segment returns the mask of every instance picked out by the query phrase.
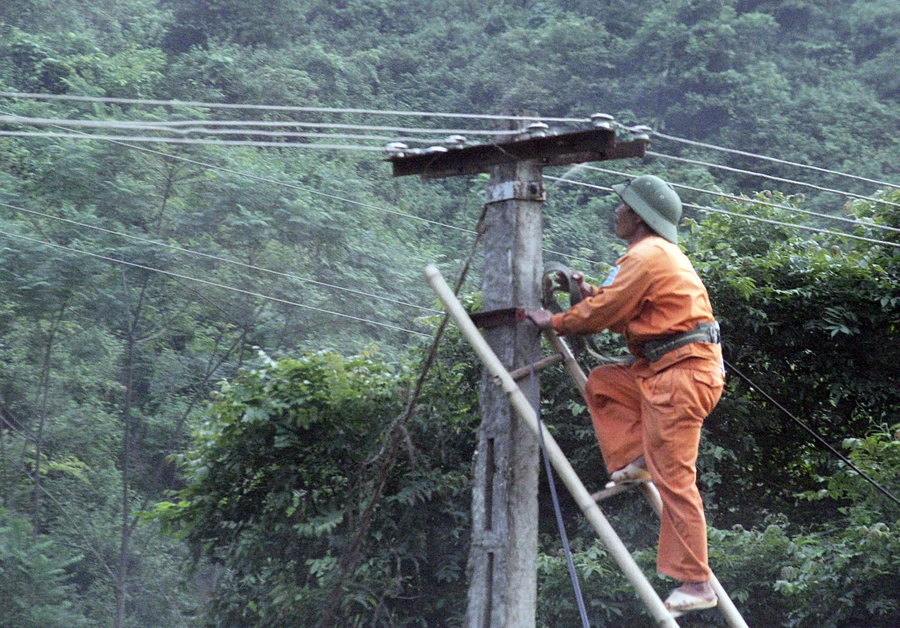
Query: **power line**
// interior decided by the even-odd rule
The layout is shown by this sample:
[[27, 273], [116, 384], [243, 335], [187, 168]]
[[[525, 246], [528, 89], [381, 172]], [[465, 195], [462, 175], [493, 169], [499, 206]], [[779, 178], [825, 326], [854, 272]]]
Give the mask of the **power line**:
[[722, 165], [658, 153], [651, 151], [646, 151], [647, 155], [680, 162], [714, 168], [741, 174], [745, 174], [784, 183], [796, 185], [816, 190], [883, 204], [896, 207], [900, 207], [900, 203], [897, 203], [885, 200], [826, 187], [806, 182], [789, 179], [752, 171], [740, 169]]
[[[79, 96], [64, 94], [48, 94], [0, 91], [0, 97], [16, 99], [56, 100], [61, 101], [179, 107], [199, 107], [213, 109], [221, 109], [347, 114], [448, 118], [494, 121], [526, 121], [538, 118], [543, 121], [552, 122], [583, 124], [591, 120], [584, 118], [572, 118], [556, 117], [476, 114], [441, 112], [390, 110], [273, 105], [262, 105], [190, 101]], [[848, 178], [884, 186], [898, 188], [896, 184], [801, 163], [733, 149], [673, 136], [651, 129], [650, 133], [659, 138], [718, 151], [735, 154]], [[632, 130], [630, 126], [617, 125], [626, 130]]]
[[651, 131], [654, 136], [680, 143], [733, 154], [754, 158], [771, 162], [810, 170], [822, 173], [840, 176], [881, 186], [900, 188], [900, 185], [836, 171], [829, 169], [776, 158], [739, 150], [722, 147], [668, 135], [657, 131]]
[[[760, 222], [797, 229], [826, 234], [844, 238], [853, 239], [890, 247], [900, 247], [900, 243], [879, 240], [847, 233], [774, 220], [705, 206], [684, 203], [684, 207], [737, 217], [747, 220]], [[582, 187], [586, 187], [612, 193], [614, 191], [611, 187], [607, 187], [555, 177], [545, 176], [545, 178]]]
[[102, 260], [164, 275], [179, 279], [193, 282], [283, 304], [310, 310], [359, 322], [378, 326], [411, 334], [429, 337], [432, 335], [397, 326], [324, 309], [271, 296], [217, 283], [135, 263], [66, 246], [0, 230], [0, 234], [11, 238], [23, 240], [36, 244], [55, 248], [69, 252], [84, 255]]
[[751, 199], [735, 195], [683, 185], [676, 185], [680, 188], [701, 193], [718, 196], [731, 200], [780, 209], [793, 213], [803, 214], [809, 216], [843, 222], [855, 226], [883, 231], [900, 233], [900, 229], [884, 225], [820, 213], [777, 203], [773, 203], [757, 199]]
[[[423, 134], [427, 135], [460, 134], [492, 136], [519, 135], [521, 131], [493, 130], [425, 128], [355, 124], [287, 121], [197, 120], [166, 120], [140, 121], [33, 118], [14, 115], [0, 116], [0, 123], [17, 124], [33, 126], [56, 126], [119, 129], [135, 129], [185, 134], [202, 132], [207, 133], [213, 132], [209, 127], [237, 127], [254, 129], [263, 128], [299, 128], [332, 129]], [[413, 141], [430, 141], [416, 138], [401, 138]], [[262, 134], [261, 130], [247, 131], [247, 133]]]
[[[900, 203], [895, 203], [884, 200], [816, 185], [805, 182], [781, 178], [756, 172], [744, 170], [657, 153], [648, 151], [648, 155], [699, 165], [718, 168], [766, 178], [786, 183], [804, 186], [823, 191], [851, 197], [900, 207]], [[41, 136], [52, 136], [76, 138], [85, 137], [110, 141], [143, 141], [147, 142], [162, 141], [170, 143], [193, 143], [285, 147], [283, 142], [226, 141], [220, 140], [213, 141], [178, 139], [174, 138], [136, 138], [117, 136], [109, 136], [66, 134], [54, 134], [40, 133]], [[861, 223], [848, 219], [809, 212], [805, 210], [769, 204], [773, 206], [794, 211], [836, 220], [841, 220], [872, 228], [894, 231], [899, 231], [888, 226]], [[797, 225], [793, 225], [797, 228], [861, 240], [895, 247], [893, 243], [837, 232]], [[427, 115], [429, 112], [380, 112], [373, 110], [354, 110], [323, 108], [300, 108], [299, 110], [311, 110], [318, 111], [325, 109], [330, 112], [375, 113], [385, 113], [386, 115], [417, 114]], [[341, 149], [350, 149], [376, 151], [381, 148], [325, 145], [319, 144], [288, 144], [292, 147], [307, 147]], [[91, 101], [114, 102], [122, 101], [127, 102], [161, 104], [174, 104], [178, 101], [142, 101], [135, 99], [98, 99], [90, 98]], [[543, 249], [548, 253], [570, 259], [576, 259], [594, 264], [598, 262], [555, 251]], [[788, 226], [789, 224], [731, 212], [732, 215], [744, 217], [751, 220], [758, 220]], [[704, 146], [766, 159], [764, 156], [708, 145]], [[506, 120], [521, 119], [513, 116], [503, 116], [495, 117], [487, 116], [483, 119], [502, 119]], [[385, 211], [416, 219], [423, 219], [399, 212], [391, 212], [382, 208], [375, 208], [381, 211]], [[440, 223], [432, 223], [444, 228], [461, 229], [450, 225]], [[783, 160], [772, 159], [770, 160], [791, 165], [803, 165]], [[813, 169], [834, 174], [844, 175], [839, 172], [818, 168]], [[681, 140], [681, 139], [657, 133], [655, 134], [666, 139]], [[584, 122], [584, 120], [568, 119], [557, 119], [568, 122]], [[711, 211], [725, 214], [724, 210], [717, 210], [713, 208], [706, 208]], [[186, 124], [190, 122], [180, 121], [171, 123], [173, 126], [177, 124]], [[47, 124], [55, 124], [61, 121], [45, 120]], [[213, 103], [190, 103], [194, 105], [201, 106]], [[231, 171], [241, 176], [251, 176], [244, 173]], [[604, 171], [604, 169], [594, 168], [588, 166], [587, 169]], [[441, 114], [447, 117], [456, 117], [455, 114]], [[415, 129], [413, 131], [430, 132], [426, 129]], [[721, 193], [715, 193], [721, 196], [729, 197], [729, 195]], [[765, 201], [757, 201], [758, 204], [766, 205]], [[282, 182], [276, 182], [280, 185], [291, 186]], [[390, 127], [400, 130], [410, 130], [397, 127]], [[845, 175], [853, 178], [863, 179], [852, 175]], [[738, 197], [730, 196], [736, 200], [743, 200]], [[255, 107], [240, 105], [240, 108]], [[354, 125], [346, 125], [347, 128], [354, 128]], [[688, 143], [695, 143], [688, 140], [682, 140]], [[347, 199], [339, 199], [349, 202], [354, 202]], [[208, 167], [214, 167], [207, 164], [202, 164]], [[563, 179], [555, 179], [561, 181], [567, 181]], [[0, 96], [6, 94], [0, 92]], [[6, 134], [0, 131], [0, 135]], [[547, 178], [553, 180], [553, 176]], [[618, 174], [613, 171], [606, 171]], [[341, 197], [331, 197], [337, 199]], [[869, 180], [876, 183], [880, 182]], [[707, 192], [702, 190], [696, 191]]]
[[[538, 116], [495, 115], [393, 110], [383, 110], [297, 106], [239, 104], [190, 101], [135, 99], [31, 93], [11, 92], [0, 91], [0, 97], [20, 99], [54, 100], [113, 104], [125, 104], [182, 107], [200, 107], [212, 109], [225, 109], [271, 111], [318, 113], [351, 114], [422, 117], [449, 118], [498, 121], [530, 121]], [[583, 118], [557, 118], [539, 117], [543, 122], [584, 123], [590, 120]]]
[[900, 243], [896, 243], [888, 241], [879, 240], [842, 232], [807, 226], [798, 224], [779, 221], [710, 207], [685, 203], [684, 206], [694, 209], [704, 211], [737, 217], [748, 220], [766, 223], [784, 227], [798, 229], [866, 242], [883, 246], [900, 248]]
[[[248, 129], [232, 130], [204, 128], [208, 126], [262, 127], [300, 127], [404, 132], [409, 133], [448, 134], [466, 132], [493, 135], [518, 132], [475, 131], [460, 129], [431, 129], [361, 125], [293, 122], [256, 121], [243, 122], [239, 121], [116, 121], [33, 118], [12, 115], [0, 117], [0, 121], [38, 126], [73, 126], [165, 132], [185, 135], [196, 133], [211, 135], [230, 135], [247, 134], [288, 139], [344, 139], [381, 142], [400, 141], [430, 143], [437, 140], [423, 138], [330, 133], [306, 133], [282, 131], [274, 132]], [[0, 136], [33, 137], [47, 137], [65, 139], [87, 138], [97, 140], [109, 140], [211, 145], [216, 144], [263, 147], [311, 148], [333, 150], [383, 151], [383, 147], [326, 144], [303, 142], [268, 142], [256, 140], [213, 140], [194, 138], [177, 138], [84, 134], [13, 131], [0, 131]], [[647, 155], [759, 177], [850, 197], [900, 207], [898, 203], [796, 180], [788, 179], [762, 173], [648, 151]], [[890, 184], [820, 168], [813, 169], [889, 186]], [[750, 153], [715, 147], [727, 151], [750, 155]], [[801, 165], [783, 160], [771, 159], [778, 162], [794, 165]], [[196, 127], [180, 128], [187, 125]]]
[[[329, 133], [299, 133], [282, 131], [274, 132], [242, 129], [234, 130], [203, 128], [179, 128], [188, 125], [216, 125], [249, 127], [302, 127], [392, 131], [414, 133], [446, 133], [467, 132], [460, 129], [445, 129], [439, 130], [362, 125], [259, 121], [244, 122], [238, 121], [161, 121], [154, 122], [74, 120], [68, 119], [64, 120], [13, 116], [3, 116], [0, 121], [41, 126], [57, 126], [61, 125], [118, 129], [134, 129], [184, 134], [199, 133], [214, 135], [249, 134], [283, 138], [328, 139], [348, 139], [368, 141], [404, 141], [430, 143], [432, 139]], [[96, 135], [90, 134], [65, 134], [22, 132], [0, 132], [0, 135], [10, 135], [24, 137], [84, 138], [103, 140], [115, 139], [128, 141], [180, 143], [229, 144], [257, 146], [284, 146], [284, 144], [254, 141], [212, 141], [195, 139], [185, 142], [177, 139]], [[652, 152], [648, 155], [757, 176], [851, 197], [900, 207], [898, 203], [819, 186], [805, 182], [781, 178], [759, 172], [744, 170]], [[333, 149], [365, 149], [359, 146], [342, 146], [303, 143], [289, 145], [295, 147]], [[791, 208], [795, 211], [837, 220], [852, 220]], [[585, 166], [586, 169], [617, 174], [624, 174], [600, 168]], [[478, 132], [486, 134], [496, 134], [490, 131]]]
[[97, 231], [104, 233], [129, 239], [143, 243], [209, 259], [215, 261], [234, 265], [244, 268], [263, 272], [301, 282], [346, 292], [369, 298], [380, 300], [433, 313], [440, 313], [440, 310], [424, 307], [411, 303], [319, 281], [300, 277], [296, 275], [265, 268], [201, 252], [183, 248], [178, 246], [107, 229], [52, 215], [11, 205], [0, 201], [0, 206], [21, 212]]
[[[382, 148], [366, 147], [360, 146], [356, 147], [314, 144], [305, 144], [274, 142], [236, 141], [218, 140], [210, 141], [179, 138], [152, 138], [109, 136], [101, 136], [89, 134], [47, 133], [33, 133], [0, 131], [0, 135], [54, 137], [80, 139], [86, 138], [117, 142], [130, 141], [184, 144], [215, 144], [253, 146], [260, 147], [265, 146], [315, 148], [348, 149], [376, 151], [380, 152]], [[806, 186], [821, 190], [886, 204], [900, 206], [900, 204], [805, 183], [796, 181], [787, 180], [769, 176], [768, 178]], [[895, 244], [854, 235], [795, 225], [798, 228], [881, 244], [896, 246]], [[545, 252], [569, 259], [576, 259], [594, 264], [598, 262], [544, 248]], [[693, 162], [693, 160], [647, 152], [656, 156], [683, 161]], [[777, 221], [771, 221], [739, 214], [732, 215], [779, 224]], [[577, 183], [567, 179], [556, 178], [547, 176], [548, 179], [572, 183]], [[382, 211], [386, 211], [408, 217], [418, 218], [410, 215], [378, 208]], [[441, 226], [456, 229], [461, 229], [447, 224], [437, 223]], [[720, 213], [725, 211], [708, 208], [708, 210]], [[234, 172], [241, 176], [251, 176], [244, 173]], [[744, 171], [748, 174], [766, 175]], [[600, 187], [587, 184], [579, 183], [591, 187]], [[713, 164], [705, 164], [711, 166], [720, 167]], [[278, 183], [289, 187], [289, 184]], [[877, 225], [870, 225], [877, 228]], [[703, 162], [694, 162], [699, 164]]]
[[269, 177], [260, 176], [205, 162], [179, 155], [172, 154], [146, 147], [131, 145], [117, 138], [108, 140], [112, 143], [123, 147], [156, 155], [194, 165], [207, 169], [243, 177], [256, 181], [274, 184], [283, 187], [312, 194], [369, 209], [427, 223], [436, 226], [473, 234], [472, 230], [455, 226], [370, 204], [341, 197], [296, 184], [283, 181]]
[[444, 228], [461, 231], [465, 233], [473, 233], [472, 230], [451, 225], [367, 203], [341, 197], [307, 187], [264, 176], [256, 175], [174, 154], [168, 153], [150, 148], [128, 144], [118, 138], [106, 140], [123, 147], [148, 153], [194, 165], [207, 169], [243, 177], [256, 181], [274, 184], [283, 187], [312, 194], [369, 209], [427, 223]]
[[[161, 128], [147, 125], [139, 127], [127, 127], [129, 129], [136, 129], [149, 132], [155, 132], [175, 133], [182, 137], [193, 134], [201, 134], [211, 136], [234, 136], [249, 135], [261, 137], [278, 138], [288, 140], [305, 139], [355, 140], [377, 142], [405, 142], [427, 144], [432, 144], [437, 140], [430, 138], [425, 138], [389, 136], [381, 136], [362, 134], [274, 131], [269, 131], [250, 129], [173, 129]], [[18, 137], [51, 137], [50, 133], [31, 131], [20, 131]], [[102, 139], [109, 137], [91, 133], [64, 136], [69, 138]], [[168, 136], [147, 136], [140, 141], [156, 141], [165, 142]], [[113, 135], [117, 138], [128, 139], [127, 136]], [[126, 127], [107, 127], [114, 129], [125, 129]], [[297, 147], [308, 147], [308, 144], [301, 144]], [[88, 125], [69, 125], [73, 126], [90, 126]], [[387, 148], [381, 148], [385, 153]], [[333, 149], [333, 146], [325, 146]]]
[[[131, 149], [137, 150], [188, 163], [212, 170], [244, 177], [257, 181], [270, 183], [290, 189], [298, 190], [385, 213], [423, 222], [438, 227], [473, 234], [473, 230], [436, 221], [370, 204], [341, 197], [306, 187], [267, 177], [252, 174], [178, 155], [163, 152], [146, 147], [130, 145], [117, 138], [106, 141]], [[565, 258], [585, 262], [595, 265], [598, 261], [544, 248], [543, 252]]]
[[[709, 190], [675, 183], [670, 183], [674, 187], [709, 195], [713, 195], [741, 202], [747, 202], [755, 204], [784, 210], [789, 212], [798, 213], [820, 218], [843, 222], [858, 226], [900, 233], [900, 229], [884, 225], [868, 223], [862, 221], [805, 210], [787, 205], [748, 198], [713, 190]], [[632, 174], [603, 168], [587, 166], [585, 169], [619, 176], [632, 177], [639, 176]]]
[[110, 140], [132, 142], [167, 144], [243, 146], [258, 147], [272, 147], [298, 149], [351, 150], [367, 152], [384, 152], [384, 148], [371, 146], [286, 142], [243, 140], [209, 140], [186, 138], [131, 136], [111, 136], [92, 134], [87, 133], [83, 134], [52, 132], [0, 131], [0, 136], [40, 138], [69, 139]]
[[891, 501], [900, 506], [900, 500], [887, 489], [862, 470], [846, 456], [841, 453], [829, 443], [818, 433], [790, 412], [786, 408], [730, 363], [723, 360], [724, 364], [736, 375], [799, 426], [809, 434], [823, 447], [843, 462], [861, 477]]

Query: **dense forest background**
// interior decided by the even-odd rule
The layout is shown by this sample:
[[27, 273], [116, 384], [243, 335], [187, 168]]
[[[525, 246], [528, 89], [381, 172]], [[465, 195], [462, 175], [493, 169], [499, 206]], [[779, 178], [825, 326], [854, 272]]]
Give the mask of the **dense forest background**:
[[[648, 171], [672, 180], [687, 203], [683, 245], [707, 283], [724, 332], [725, 359], [751, 381], [735, 376], [706, 426], [699, 467], [708, 514], [712, 565], [751, 626], [892, 627], [900, 624], [900, 508], [822, 444], [830, 444], [894, 496], [900, 495], [900, 36], [900, 5], [890, 0], [455, 1], [451, 0], [2, 0], [0, 18], [0, 627], [313, 626], [324, 620], [347, 626], [460, 626], [465, 608], [471, 462], [480, 367], [450, 326], [412, 416], [398, 424], [440, 318], [420, 270], [431, 262], [455, 280], [472, 245], [487, 178], [394, 179], [382, 148], [389, 141], [444, 143], [449, 130], [486, 142], [504, 123], [489, 116], [528, 111], [565, 130], [585, 126], [597, 111], [614, 115], [624, 140], [637, 124], [653, 129], [647, 157], [547, 171], [545, 256], [600, 278], [622, 249], [609, 233], [610, 184]], [[592, 626], [653, 625], [571, 502], [563, 503]], [[590, 489], [606, 481], [585, 409], [563, 373], [549, 370], [543, 379], [542, 415]], [[550, 627], [580, 622], [550, 509], [541, 512], [538, 623]], [[605, 509], [648, 573], [653, 572], [655, 528], [645, 505], [621, 498]], [[477, 306], [481, 264], [476, 254], [463, 299]], [[683, 626], [721, 626], [712, 611], [683, 619]], [[202, 130], [172, 135], [174, 123]]]

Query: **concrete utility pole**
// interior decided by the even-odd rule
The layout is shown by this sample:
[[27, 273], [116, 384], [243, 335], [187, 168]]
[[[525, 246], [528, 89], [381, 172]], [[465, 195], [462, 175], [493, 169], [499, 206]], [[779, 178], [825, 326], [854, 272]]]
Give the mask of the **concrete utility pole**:
[[[542, 167], [643, 156], [647, 147], [646, 137], [618, 144], [608, 117], [602, 116], [590, 130], [554, 135], [540, 122], [521, 129], [528, 119], [515, 120], [522, 134], [512, 141], [451, 149], [436, 148], [414, 151], [394, 145], [392, 159], [395, 177], [416, 174], [431, 178], [491, 172], [486, 198], [484, 275], [482, 287], [483, 310], [517, 307], [532, 309], [539, 308], [542, 271], [542, 205], [545, 198], [542, 177]], [[493, 377], [485, 370], [480, 393], [482, 423], [479, 430], [474, 469], [473, 524], [468, 568], [470, 579], [466, 625], [470, 628], [531, 628], [535, 626], [539, 445], [532, 431], [514, 414], [505, 393], [493, 383]], [[540, 338], [533, 326], [522, 322], [514, 327], [498, 327], [484, 331], [484, 336], [508, 371], [528, 364], [538, 357]]]
[[[480, 390], [481, 423], [474, 465], [473, 522], [468, 568], [470, 579], [466, 625], [470, 627], [533, 627], [535, 618], [539, 448], [537, 439], [513, 412], [506, 395], [485, 369]], [[542, 204], [545, 199], [540, 166], [535, 158], [492, 166], [486, 202], [482, 296], [484, 310], [518, 307], [534, 309], [539, 308], [542, 267]], [[506, 368], [511, 369], [526, 365], [538, 356], [540, 337], [528, 323], [485, 330], [485, 338]]]

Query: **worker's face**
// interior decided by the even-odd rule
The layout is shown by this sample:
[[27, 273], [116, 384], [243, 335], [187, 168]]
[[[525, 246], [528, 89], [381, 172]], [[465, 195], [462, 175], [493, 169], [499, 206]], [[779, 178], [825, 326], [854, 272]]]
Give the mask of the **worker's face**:
[[615, 210], [615, 234], [619, 237], [630, 241], [636, 234], [643, 221], [633, 209], [623, 203], [618, 206]]

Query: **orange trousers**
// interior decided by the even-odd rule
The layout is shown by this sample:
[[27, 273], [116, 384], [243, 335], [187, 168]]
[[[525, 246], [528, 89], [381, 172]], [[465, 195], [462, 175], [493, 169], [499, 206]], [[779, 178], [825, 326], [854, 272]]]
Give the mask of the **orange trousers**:
[[723, 391], [724, 381], [719, 373], [690, 368], [691, 359], [647, 377], [636, 377], [628, 366], [615, 364], [596, 367], [589, 375], [585, 395], [606, 467], [610, 473], [623, 468], [643, 454], [654, 483], [660, 492], [663, 507], [659, 541], [657, 572], [684, 582], [702, 582], [710, 579], [705, 514], [696, 481], [696, 465], [702, 422], [717, 403]]

